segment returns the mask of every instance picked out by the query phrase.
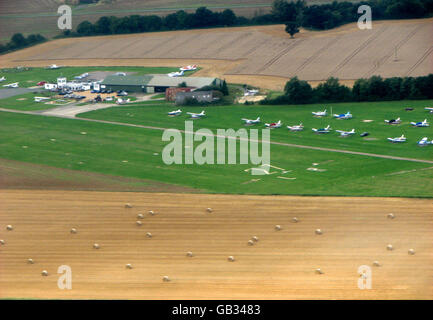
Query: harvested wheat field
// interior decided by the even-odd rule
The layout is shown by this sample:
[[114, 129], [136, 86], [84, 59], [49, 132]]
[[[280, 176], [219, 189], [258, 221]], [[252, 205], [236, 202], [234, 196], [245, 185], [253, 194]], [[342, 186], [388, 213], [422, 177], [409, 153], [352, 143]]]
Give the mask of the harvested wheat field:
[[[0, 194], [0, 238], [5, 242], [0, 247], [0, 298], [10, 298], [187, 299], [431, 299], [433, 292], [433, 229], [432, 201], [427, 199], [257, 196], [61, 191], [3, 190]], [[361, 264], [372, 267], [372, 290], [358, 290], [358, 268]], [[57, 268], [65, 264], [72, 268], [72, 290], [59, 290]], [[386, 249], [391, 244], [393, 250]]]
[[225, 78], [229, 81], [245, 82], [272, 89], [281, 89], [288, 78], [295, 76], [308, 81], [322, 81], [332, 76], [347, 81], [379, 74], [384, 77], [403, 76], [421, 76], [433, 72], [433, 32], [433, 18], [429, 19], [386, 21], [374, 21], [372, 30], [359, 30], [355, 24], [349, 24], [329, 31], [313, 32], [304, 30], [293, 39], [284, 31], [284, 25], [208, 29], [123, 35], [61, 39], [49, 42], [0, 57], [0, 63], [5, 66], [23, 65], [32, 66], [43, 66], [53, 63], [65, 65], [154, 65], [178, 66], [188, 63], [195, 63], [204, 68], [194, 76], [216, 76]]

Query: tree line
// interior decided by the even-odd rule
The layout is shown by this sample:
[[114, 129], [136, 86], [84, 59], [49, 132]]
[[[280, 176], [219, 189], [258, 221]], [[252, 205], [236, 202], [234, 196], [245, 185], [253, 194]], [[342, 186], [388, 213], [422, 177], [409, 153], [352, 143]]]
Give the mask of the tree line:
[[431, 16], [433, 12], [433, 0], [371, 0], [354, 3], [350, 2], [334, 2], [326, 4], [308, 5], [302, 0], [293, 1], [285, 0], [274, 0], [270, 14], [255, 15], [252, 19], [236, 15], [230, 8], [220, 12], [214, 12], [204, 7], [200, 7], [193, 14], [181, 10], [163, 17], [152, 15], [132, 15], [123, 17], [107, 16], [102, 17], [94, 23], [85, 20], [79, 24], [75, 31], [67, 30], [63, 32], [63, 36], [83, 36], [117, 34], [191, 29], [200, 28], [256, 25], [277, 24], [281, 23], [286, 24], [286, 31], [293, 35], [299, 31], [299, 27], [322, 30], [334, 28], [343, 24], [357, 21], [360, 15], [357, 11], [359, 6], [365, 4], [372, 7], [373, 19], [390, 19], [419, 18]]
[[274, 98], [261, 101], [261, 104], [270, 104], [274, 105], [281, 104], [303, 104], [314, 103], [337, 102], [385, 101], [398, 100], [402, 100], [433, 99], [433, 73], [427, 76], [415, 77], [403, 77], [383, 78], [379, 76], [373, 76], [367, 79], [360, 79], [356, 80], [352, 88], [340, 84], [338, 79], [331, 77], [313, 89], [308, 82], [301, 80], [296, 77], [290, 79], [285, 86], [283, 95]]
[[10, 51], [19, 49], [46, 41], [46, 38], [39, 34], [32, 34], [26, 37], [24, 37], [21, 33], [17, 33], [12, 36], [10, 41], [6, 44], [5, 45], [1, 44], [0, 45], [0, 54], [3, 53]]

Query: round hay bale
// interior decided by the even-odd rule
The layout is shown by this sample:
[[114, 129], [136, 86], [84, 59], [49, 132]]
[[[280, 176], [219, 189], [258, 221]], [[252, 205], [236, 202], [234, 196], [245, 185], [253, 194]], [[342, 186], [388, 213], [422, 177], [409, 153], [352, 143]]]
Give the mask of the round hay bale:
[[170, 280], [171, 279], [167, 276], [164, 276], [163, 279], [164, 282], [169, 282]]
[[392, 245], [390, 244], [387, 245], [387, 250], [392, 251], [394, 249]]
[[214, 211], [212, 210], [214, 209], [210, 208], [205, 209], [207, 210], [207, 212], [211, 213]]
[[259, 238], [257, 236], [253, 236], [252, 239], [254, 242], [258, 242], [259, 240]]
[[133, 207], [132, 204], [128, 203], [126, 203], [125, 206], [125, 208], [132, 208]]
[[408, 254], [413, 255], [415, 254], [415, 250], [413, 249], [409, 249], [408, 252]]
[[394, 219], [395, 217], [396, 216], [392, 213], [390, 213], [386, 216], [390, 219]]
[[152, 234], [149, 232], [147, 232], [146, 235], [148, 238], [152, 238]]
[[77, 233], [77, 229], [76, 228], [72, 228], [70, 231], [70, 233], [75, 234]]
[[322, 235], [323, 233], [321, 229], [316, 229], [315, 232], [317, 235]]
[[156, 213], [154, 211], [150, 210], [149, 213], [150, 215], [154, 216]]
[[6, 229], [9, 231], [12, 231], [13, 229], [12, 225], [7, 225]]
[[280, 231], [282, 229], [280, 225], [276, 225], [275, 228], [276, 231]]
[[292, 220], [293, 224], [294, 223], [300, 222], [299, 221], [297, 217], [293, 217]]
[[48, 272], [45, 270], [44, 269], [41, 273], [42, 276], [48, 276]]
[[323, 274], [324, 272], [319, 268], [318, 268], [314, 271], [318, 274]]
[[229, 256], [228, 259], [229, 262], [234, 262], [235, 260], [236, 259], [232, 256]]
[[28, 264], [34, 264], [34, 260], [30, 258], [27, 260]]
[[133, 268], [131, 264], [126, 264], [126, 268], [128, 269], [132, 269]]
[[138, 226], [142, 226], [142, 222], [140, 221], [136, 221], [136, 225]]
[[95, 249], [100, 249], [100, 245], [96, 243], [93, 245], [94, 250]]
[[140, 213], [137, 215], [138, 220], [139, 219], [144, 219], [144, 215]]
[[253, 240], [249, 240], [248, 243], [249, 246], [253, 246], [254, 245], [254, 241]]
[[379, 262], [380, 261], [374, 261], [373, 263], [373, 267], [374, 266], [378, 267], [381, 266]]
[[2, 239], [0, 239], [0, 245], [5, 245], [5, 241]]
[[187, 255], [186, 253], [187, 257], [193, 257], [193, 253], [189, 251], [188, 253], [187, 251]]

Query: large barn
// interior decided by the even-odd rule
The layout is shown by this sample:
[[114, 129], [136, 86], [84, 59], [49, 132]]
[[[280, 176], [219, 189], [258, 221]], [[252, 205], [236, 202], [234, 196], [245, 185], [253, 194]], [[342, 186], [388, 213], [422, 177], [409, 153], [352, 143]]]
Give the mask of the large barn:
[[198, 88], [215, 85], [220, 86], [223, 81], [217, 78], [205, 77], [171, 77], [164, 75], [149, 75], [139, 76], [129, 75], [125, 76], [111, 75], [106, 77], [101, 84], [101, 89], [110, 89], [114, 91], [124, 90], [128, 92], [140, 92], [144, 93], [165, 92], [167, 88], [178, 87], [180, 84], [185, 83], [187, 87]]

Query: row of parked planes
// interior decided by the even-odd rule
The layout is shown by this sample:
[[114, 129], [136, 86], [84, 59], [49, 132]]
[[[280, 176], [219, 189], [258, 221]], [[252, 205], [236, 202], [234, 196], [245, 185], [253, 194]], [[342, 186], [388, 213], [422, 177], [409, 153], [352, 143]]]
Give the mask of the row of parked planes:
[[[332, 132], [332, 130], [329, 124], [327, 127], [317, 129], [312, 127], [312, 131], [318, 134], [326, 134]], [[245, 125], [255, 125], [261, 123], [260, 116], [255, 119], [249, 119], [243, 118], [240, 120], [244, 121]], [[205, 112], [204, 110], [199, 113], [186, 112], [192, 119], [198, 119], [202, 118], [206, 116]], [[397, 143], [406, 142], [407, 138], [403, 134], [402, 136], [393, 138], [387, 138], [387, 140], [393, 143]], [[277, 122], [273, 123], [265, 123], [265, 126], [270, 129], [281, 128], [282, 124], [281, 119]], [[355, 134], [355, 129], [350, 130], [352, 131], [334, 130], [339, 133], [341, 137], [347, 137]], [[341, 119], [350, 119], [353, 117], [351, 113], [348, 112], [344, 114], [333, 114], [334, 118]], [[420, 146], [425, 146], [433, 144], [433, 140], [429, 141], [427, 137], [425, 137], [416, 143]], [[423, 122], [411, 122], [411, 125], [415, 127], [428, 127], [429, 125], [426, 118]], [[298, 124], [300, 125], [288, 126], [286, 127], [291, 131], [303, 131], [304, 127], [302, 123]], [[182, 109], [172, 111], [168, 112], [168, 116], [174, 117], [182, 114]], [[327, 112], [326, 111], [312, 112], [313, 116], [323, 117], [327, 116]], [[400, 117], [396, 119], [386, 120], [385, 119], [385, 123], [392, 124], [397, 124], [401, 123]], [[370, 134], [368, 132], [364, 132], [359, 135], [362, 137], [368, 136]], [[425, 109], [428, 110], [433, 111], [433, 108], [426, 107]]]

